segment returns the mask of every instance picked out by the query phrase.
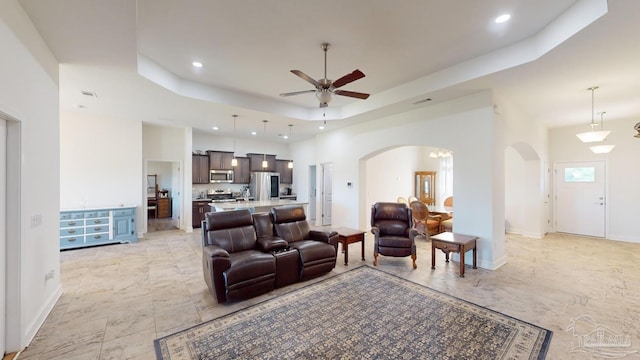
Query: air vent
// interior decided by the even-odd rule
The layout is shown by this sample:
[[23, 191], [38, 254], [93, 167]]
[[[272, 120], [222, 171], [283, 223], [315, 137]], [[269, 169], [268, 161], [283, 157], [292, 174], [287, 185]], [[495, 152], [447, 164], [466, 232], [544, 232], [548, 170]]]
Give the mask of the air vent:
[[96, 97], [97, 99], [97, 94], [95, 92], [83, 90], [84, 91], [81, 91], [82, 94], [86, 96]]

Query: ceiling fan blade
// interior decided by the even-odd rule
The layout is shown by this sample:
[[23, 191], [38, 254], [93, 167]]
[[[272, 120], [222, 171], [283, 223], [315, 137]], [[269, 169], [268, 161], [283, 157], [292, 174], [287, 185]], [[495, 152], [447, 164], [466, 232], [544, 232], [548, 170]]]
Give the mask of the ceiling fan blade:
[[354, 81], [362, 78], [366, 75], [363, 73], [358, 69], [357, 69], [350, 73], [349, 73], [338, 79], [333, 82], [333, 87], [335, 88], [339, 88], [345, 85]]
[[280, 96], [284, 97], [291, 96], [308, 93], [313, 93], [317, 91], [315, 90], [303, 90], [305, 91], [300, 91], [284, 93], [281, 93]]
[[371, 95], [369, 94], [363, 93], [350, 91], [342, 90], [336, 90], [333, 92], [337, 95], [345, 96], [362, 99], [366, 99]]
[[299, 70], [291, 70], [291, 72], [299, 77], [315, 86], [317, 88], [321, 87], [320, 86], [320, 84], [314, 79]]

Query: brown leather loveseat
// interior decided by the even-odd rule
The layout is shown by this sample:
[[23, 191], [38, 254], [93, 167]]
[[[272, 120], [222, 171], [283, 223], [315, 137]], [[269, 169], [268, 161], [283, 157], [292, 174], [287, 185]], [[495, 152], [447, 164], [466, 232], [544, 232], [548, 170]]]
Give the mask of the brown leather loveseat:
[[337, 233], [309, 230], [302, 206], [286, 206], [272, 209], [272, 213], [262, 213], [252, 214], [247, 209], [211, 213], [207, 213], [202, 225], [203, 251], [203, 269], [205, 281], [208, 287], [219, 303], [245, 299], [266, 293], [274, 289], [329, 272], [335, 267], [338, 237]]

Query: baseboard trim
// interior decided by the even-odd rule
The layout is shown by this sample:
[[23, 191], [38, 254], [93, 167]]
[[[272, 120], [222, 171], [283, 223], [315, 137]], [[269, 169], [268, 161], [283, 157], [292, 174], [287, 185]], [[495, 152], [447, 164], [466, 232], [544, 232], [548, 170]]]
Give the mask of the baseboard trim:
[[22, 349], [26, 348], [31, 342], [45, 321], [47, 317], [51, 312], [57, 302], [63, 294], [62, 287], [59, 285], [55, 292], [54, 291], [41, 308], [38, 315], [32, 323], [27, 326], [24, 338], [25, 342], [22, 347]]

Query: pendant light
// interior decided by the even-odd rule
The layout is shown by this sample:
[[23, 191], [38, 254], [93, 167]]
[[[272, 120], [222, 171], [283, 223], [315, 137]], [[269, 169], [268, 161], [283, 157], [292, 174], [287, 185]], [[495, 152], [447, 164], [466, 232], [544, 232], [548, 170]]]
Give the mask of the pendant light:
[[231, 162], [231, 166], [233, 167], [237, 167], [238, 166], [238, 162], [236, 156], [235, 157], [236, 145], [236, 120], [238, 116], [239, 115], [234, 114], [233, 116], [232, 114], [233, 119], [234, 131], [234, 136], [233, 153], [233, 157]]
[[596, 131], [594, 130], [597, 125], [594, 119], [595, 114], [594, 109], [594, 91], [599, 88], [597, 86], [586, 89], [592, 91], [592, 106], [591, 113], [592, 111], [591, 123], [588, 125], [591, 127], [591, 131], [582, 133], [575, 135], [583, 142], [600, 142], [604, 140], [608, 135], [611, 131]]
[[[595, 146], [590, 146], [590, 149], [593, 153], [598, 154], [602, 154], [609, 153], [616, 146], [614, 145], [597, 145]], [[603, 127], [603, 116], [606, 112], [600, 112], [601, 119], [600, 122], [601, 130]]]
[[264, 169], [268, 168], [268, 163], [266, 159], [266, 123], [269, 121], [267, 120], [263, 120], [264, 133], [265, 137], [265, 148], [263, 156], [262, 167]]
[[[288, 164], [288, 168], [291, 169], [293, 168], [293, 161], [291, 160], [289, 160]], [[289, 136], [289, 140], [291, 137], [291, 132], [293, 124], [289, 124], [289, 126], [288, 124], [290, 132]]]

